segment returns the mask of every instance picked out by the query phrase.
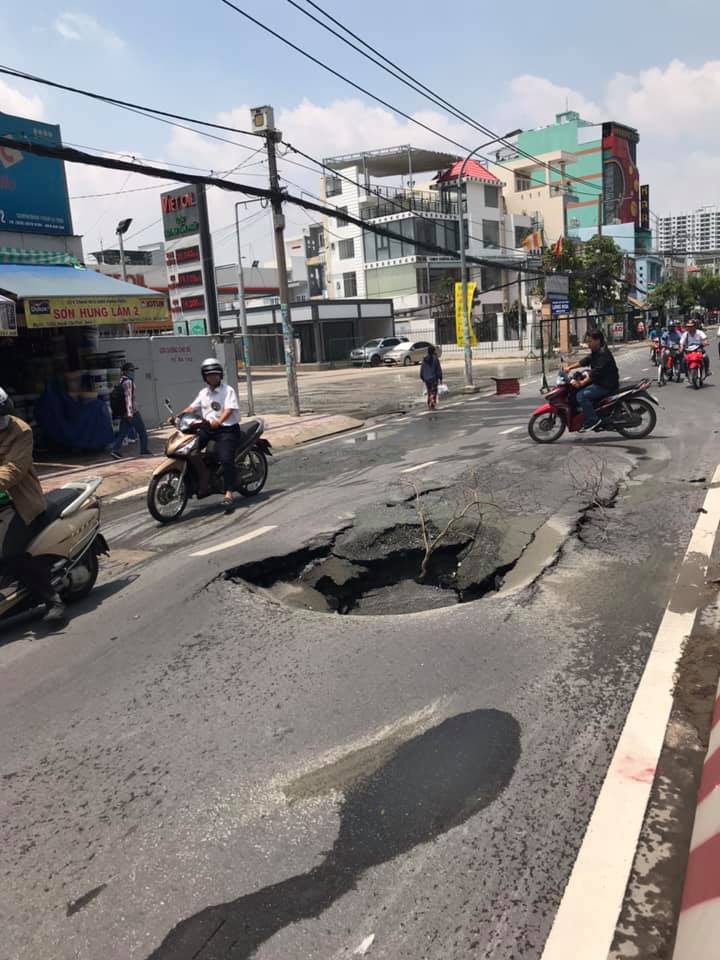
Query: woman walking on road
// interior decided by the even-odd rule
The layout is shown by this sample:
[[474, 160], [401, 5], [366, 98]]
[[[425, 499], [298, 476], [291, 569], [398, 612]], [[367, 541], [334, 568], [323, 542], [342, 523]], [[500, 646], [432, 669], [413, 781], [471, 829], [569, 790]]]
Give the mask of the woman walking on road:
[[422, 360], [420, 368], [420, 378], [424, 382], [426, 390], [428, 410], [432, 410], [436, 409], [439, 384], [443, 382], [443, 376], [441, 364], [436, 354], [436, 349], [433, 345], [429, 345], [427, 354]]

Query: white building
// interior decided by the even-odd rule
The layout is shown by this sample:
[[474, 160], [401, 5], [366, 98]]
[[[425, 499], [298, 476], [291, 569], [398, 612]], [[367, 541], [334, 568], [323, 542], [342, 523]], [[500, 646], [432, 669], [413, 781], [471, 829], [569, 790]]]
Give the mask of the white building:
[[691, 212], [658, 218], [656, 239], [658, 252], [668, 254], [700, 254], [720, 251], [720, 211], [717, 207], [707, 206]]
[[[331, 172], [322, 179], [322, 200], [359, 219], [402, 235], [407, 241], [386, 238], [334, 217], [325, 217], [325, 265], [328, 298], [393, 298], [396, 315], [430, 307], [439, 299], [447, 300], [459, 275], [458, 178], [462, 163], [455, 156], [435, 151], [403, 146], [326, 159], [323, 164]], [[532, 218], [522, 214], [506, 214], [501, 181], [473, 159], [465, 165], [460, 194], [463, 209], [466, 250], [468, 255], [497, 261], [497, 267], [469, 265], [469, 279], [477, 282], [481, 292], [476, 303], [493, 314], [514, 298], [494, 288], [502, 287], [505, 267], [526, 255], [518, 250], [520, 236], [531, 230]], [[423, 248], [423, 244], [453, 251], [446, 256]], [[418, 183], [418, 176], [433, 174], [425, 183]]]

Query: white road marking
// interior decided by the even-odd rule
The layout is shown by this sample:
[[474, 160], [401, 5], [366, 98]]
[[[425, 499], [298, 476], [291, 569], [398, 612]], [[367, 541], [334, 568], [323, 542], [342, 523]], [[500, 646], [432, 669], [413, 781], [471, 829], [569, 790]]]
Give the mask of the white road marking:
[[144, 494], [147, 492], [147, 486], [134, 488], [123, 493], [109, 498], [110, 503], [118, 502], [134, 498]]
[[540, 381], [538, 380], [540, 379], [532, 379], [534, 380], [530, 380], [526, 381], [526, 385], [532, 385]]
[[406, 416], [398, 418], [394, 421], [395, 423], [408, 422], [411, 418]]
[[403, 474], [412, 473], [420, 470], [435, 464], [439, 461], [434, 460], [432, 461], [428, 461], [400, 471]]
[[518, 430], [522, 429], [522, 426], [515, 426], [510, 428], [503, 430], [499, 432], [499, 435], [506, 435], [514, 432]]
[[276, 525], [261, 527], [237, 537], [189, 554], [190, 557], [203, 557], [225, 550], [256, 538], [276, 529]]
[[[615, 932], [673, 701], [673, 678], [684, 642], [692, 631], [698, 610], [687, 611], [688, 593], [704, 582], [708, 562], [697, 565], [698, 554], [706, 561], [710, 558], [720, 522], [720, 465], [716, 470], [694, 530], [637, 690], [542, 955], [542, 960], [607, 960]], [[673, 606], [685, 612], [674, 612]]]
[[642, 367], [641, 372], [648, 372], [649, 370], [649, 368], [643, 368]]
[[304, 443], [292, 448], [293, 451], [299, 451], [321, 445], [340, 440], [344, 440], [349, 437], [359, 434], [377, 430], [387, 425], [385, 424], [376, 424], [371, 427], [361, 428], [356, 430], [343, 433], [339, 433], [329, 437], [315, 441]]
[[458, 401], [447, 404], [444, 404], [445, 407], [457, 407], [463, 405], [465, 401]]
[[627, 376], [623, 378], [623, 382], [628, 381], [629, 381], [633, 378], [629, 376]]

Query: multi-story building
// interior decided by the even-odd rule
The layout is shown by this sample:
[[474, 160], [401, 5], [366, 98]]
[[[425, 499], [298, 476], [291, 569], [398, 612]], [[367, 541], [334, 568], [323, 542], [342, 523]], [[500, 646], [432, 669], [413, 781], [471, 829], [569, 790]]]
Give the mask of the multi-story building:
[[[479, 303], [502, 309], [504, 297], [493, 288], [500, 286], [504, 264], [523, 256], [517, 250], [521, 239], [531, 228], [531, 218], [518, 214], [507, 217], [502, 196], [502, 183], [480, 163], [472, 160], [465, 165], [460, 191], [457, 185], [462, 163], [457, 157], [436, 151], [403, 146], [326, 159], [323, 165], [331, 172], [322, 179], [322, 200], [368, 224], [382, 226], [406, 239], [390, 239], [336, 217], [325, 217], [326, 281], [328, 298], [392, 298], [397, 315], [430, 307], [440, 298], [446, 303], [459, 276], [459, 211], [462, 207], [466, 250], [469, 255], [495, 261], [498, 267], [470, 268], [470, 279], [479, 283]], [[445, 248], [447, 255], [431, 250], [432, 246]], [[421, 184], [418, 176], [434, 174]]]
[[614, 239], [625, 252], [632, 254], [650, 249], [650, 233], [640, 225], [640, 189], [637, 157], [638, 131], [613, 120], [598, 124], [583, 120], [576, 111], [567, 111], [557, 115], [554, 124], [521, 132], [515, 138], [516, 148], [502, 146], [495, 154], [496, 164], [490, 164], [490, 169], [504, 184], [508, 212], [523, 212], [533, 217], [544, 229], [546, 243], [552, 243], [563, 235], [586, 241], [599, 232]]
[[656, 226], [656, 239], [658, 251], [663, 254], [674, 255], [717, 254], [720, 250], [720, 209], [716, 206], [704, 206], [694, 211], [658, 218]]

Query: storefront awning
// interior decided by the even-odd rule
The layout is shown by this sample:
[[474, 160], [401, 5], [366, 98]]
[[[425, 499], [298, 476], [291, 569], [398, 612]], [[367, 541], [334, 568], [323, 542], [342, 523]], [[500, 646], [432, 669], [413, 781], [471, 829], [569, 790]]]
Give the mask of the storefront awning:
[[633, 307], [637, 309], [644, 310], [648, 309], [648, 305], [644, 302], [636, 299], [632, 297], [628, 297], [628, 303]]
[[109, 277], [91, 270], [62, 266], [42, 266], [11, 264], [0, 264], [0, 291], [23, 301], [25, 325], [31, 328], [70, 326], [117, 325], [137, 322], [154, 322], [166, 320], [169, 315], [167, 298], [155, 291]]

